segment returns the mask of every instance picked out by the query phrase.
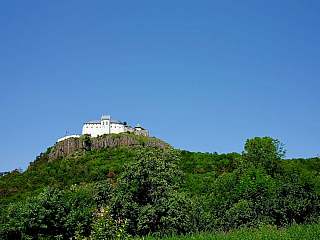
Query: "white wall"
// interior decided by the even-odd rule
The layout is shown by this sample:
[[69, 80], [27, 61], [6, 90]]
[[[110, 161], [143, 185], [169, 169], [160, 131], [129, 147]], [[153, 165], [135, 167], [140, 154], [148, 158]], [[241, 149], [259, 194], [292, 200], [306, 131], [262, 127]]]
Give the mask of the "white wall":
[[107, 125], [105, 120], [104, 122], [103, 120], [104, 124], [105, 125], [97, 123], [91, 124], [93, 123], [87, 124], [85, 123], [82, 130], [82, 134], [91, 134], [92, 137], [96, 137], [99, 135], [114, 133], [118, 134], [119, 133], [124, 132], [124, 126], [121, 124], [110, 124], [109, 121]]
[[82, 136], [80, 135], [69, 135], [67, 136], [66, 136], [62, 138], [58, 139], [57, 143], [58, 142], [59, 142], [69, 138], [78, 138]]
[[146, 131], [139, 131], [135, 129], [127, 127], [126, 127], [122, 124], [116, 123], [120, 121], [117, 121], [110, 123], [110, 116], [103, 116], [101, 121], [89, 121], [91, 122], [83, 124], [82, 134], [89, 134], [93, 137], [98, 137], [96, 136], [106, 134], [113, 133], [118, 134], [129, 130], [130, 131], [135, 133], [136, 134], [148, 135], [148, 132], [144, 133]]
[[119, 133], [124, 132], [124, 126], [120, 124], [111, 124], [110, 129], [110, 133], [114, 133], [118, 134]]
[[92, 137], [97, 137], [98, 135], [102, 135], [103, 133], [101, 132], [103, 132], [101, 128], [101, 124], [95, 123], [93, 124], [84, 124], [82, 132], [82, 134], [91, 134]]

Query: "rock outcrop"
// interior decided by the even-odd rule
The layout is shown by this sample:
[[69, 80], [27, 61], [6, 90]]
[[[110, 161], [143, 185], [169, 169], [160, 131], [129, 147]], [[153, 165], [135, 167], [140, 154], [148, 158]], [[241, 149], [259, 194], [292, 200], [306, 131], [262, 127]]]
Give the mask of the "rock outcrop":
[[139, 136], [131, 134], [126, 134], [123, 133], [119, 134], [110, 134], [101, 136], [94, 138], [89, 137], [91, 136], [83, 136], [79, 138], [69, 138], [63, 141], [56, 143], [51, 149], [49, 155], [49, 161], [52, 161], [60, 156], [65, 156], [74, 152], [78, 150], [78, 154], [85, 154], [85, 152], [90, 151], [95, 149], [99, 150], [105, 148], [112, 147], [133, 146], [141, 146], [149, 148], [155, 148], [159, 149], [172, 148], [169, 144], [159, 139], [152, 137], [147, 137]]

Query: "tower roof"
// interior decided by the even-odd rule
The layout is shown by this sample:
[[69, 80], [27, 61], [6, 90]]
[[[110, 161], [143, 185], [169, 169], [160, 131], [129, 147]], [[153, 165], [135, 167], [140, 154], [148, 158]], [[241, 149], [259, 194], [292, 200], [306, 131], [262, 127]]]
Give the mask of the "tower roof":
[[101, 120], [110, 120], [110, 115], [103, 115], [101, 118]]

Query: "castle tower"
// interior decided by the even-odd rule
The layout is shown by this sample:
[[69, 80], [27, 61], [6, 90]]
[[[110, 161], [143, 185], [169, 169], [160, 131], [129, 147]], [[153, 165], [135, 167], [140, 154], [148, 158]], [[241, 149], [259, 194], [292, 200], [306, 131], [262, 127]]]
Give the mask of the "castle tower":
[[110, 115], [103, 115], [101, 118], [101, 130], [102, 134], [109, 134], [110, 132]]

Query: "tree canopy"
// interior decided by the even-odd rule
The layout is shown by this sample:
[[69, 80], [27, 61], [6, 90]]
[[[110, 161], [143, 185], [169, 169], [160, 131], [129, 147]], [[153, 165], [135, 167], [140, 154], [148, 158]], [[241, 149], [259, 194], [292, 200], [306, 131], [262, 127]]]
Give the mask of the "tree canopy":
[[245, 144], [244, 148], [246, 152], [242, 153], [244, 163], [248, 165], [252, 165], [256, 167], [260, 166], [267, 170], [268, 173], [271, 174], [277, 173], [281, 164], [281, 160], [285, 155], [286, 151], [283, 148], [284, 145], [278, 140], [270, 137], [255, 137], [255, 138], [247, 140]]
[[172, 149], [130, 148], [118, 147], [91, 151], [83, 155], [61, 157], [52, 162], [48, 161], [47, 154], [41, 154], [26, 172], [13, 171], [0, 178], [0, 198], [2, 202], [0, 216], [0, 239], [71, 239], [117, 239], [130, 236], [145, 236], [151, 234], [159, 236], [175, 234], [186, 234], [199, 231], [226, 231], [239, 228], [271, 226], [282, 227], [295, 223], [317, 223], [319, 219], [318, 214], [320, 210], [320, 158], [284, 160], [285, 151], [280, 141], [269, 137], [257, 137], [246, 141], [242, 155], [235, 153], [222, 154], [212, 153], [196, 153]]

